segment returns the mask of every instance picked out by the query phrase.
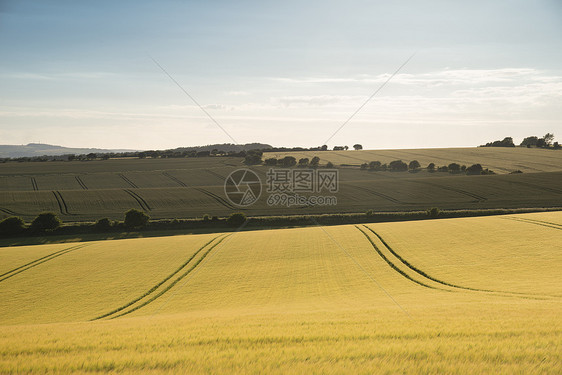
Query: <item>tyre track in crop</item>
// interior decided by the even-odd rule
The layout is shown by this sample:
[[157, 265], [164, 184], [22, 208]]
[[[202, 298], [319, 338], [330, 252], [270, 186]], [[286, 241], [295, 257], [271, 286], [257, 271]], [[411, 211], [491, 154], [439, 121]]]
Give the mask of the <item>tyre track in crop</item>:
[[32, 187], [34, 191], [38, 191], [39, 190], [38, 187], [36, 179], [34, 177], [30, 177], [31, 181]]
[[68, 207], [60, 191], [52, 191], [53, 194], [56, 200], [59, 207], [60, 213], [64, 215], [70, 215], [69, 210], [68, 212]]
[[525, 223], [538, 225], [554, 229], [562, 230], [562, 225], [554, 223], [543, 221], [525, 218], [509, 217], [508, 218], [504, 218], [504, 219], [516, 221]]
[[82, 189], [87, 190], [88, 190], [88, 188], [83, 181], [80, 176], [75, 176], [75, 178], [78, 183], [81, 187]]
[[[92, 321], [106, 318], [113, 319], [129, 314], [145, 306], [154, 301], [167, 292], [194, 270], [207, 256], [213, 249], [232, 234], [226, 235], [218, 235], [206, 243], [173, 272], [167, 276], [149, 290], [140, 296], [124, 305], [116, 309], [90, 320]], [[164, 284], [175, 276], [177, 275], [189, 265], [193, 259], [205, 249], [206, 250], [197, 261], [192, 264], [189, 268], [161, 290], [155, 294], [154, 293]], [[140, 302], [137, 306], [132, 306], [139, 302]], [[211, 245], [214, 241], [215, 243]]]
[[90, 245], [88, 244], [80, 244], [82, 245], [77, 245], [64, 249], [57, 251], [37, 259], [18, 267], [11, 270], [0, 275], [0, 282], [1, 282], [23, 272], [58, 257]]
[[226, 179], [226, 177], [219, 174], [209, 169], [206, 169], [206, 173], [207, 172], [212, 175], [218, 178], [223, 181], [227, 180]]
[[444, 186], [439, 184], [434, 183], [425, 181], [420, 181], [412, 180], [412, 182], [413, 182], [426, 185], [431, 186], [458, 193], [475, 199], [477, 200], [475, 202], [479, 203], [489, 200], [485, 197], [465, 190], [448, 186]]
[[395, 265], [395, 264], [386, 257], [366, 232], [362, 230], [359, 226], [355, 225], [356, 228], [365, 236], [379, 256], [395, 271], [407, 279], [421, 286], [432, 289], [438, 289], [442, 290], [449, 291], [448, 289], [443, 289], [428, 285], [424, 283], [413, 278]]
[[234, 210], [236, 209], [243, 210], [245, 210], [242, 208], [238, 208], [236, 207], [232, 204], [222, 197], [205, 189], [201, 188], [198, 188], [194, 187], [194, 189], [208, 196], [216, 201], [220, 204], [227, 208]]
[[152, 209], [145, 199], [137, 193], [129, 189], [123, 189], [124, 193], [125, 192], [135, 200], [136, 200], [142, 210], [147, 211], [151, 211]]
[[539, 190], [553, 193], [558, 194], [562, 194], [562, 190], [557, 189], [544, 186], [536, 185], [531, 183], [519, 181], [509, 181], [510, 184], [517, 184], [533, 188]]
[[130, 187], [134, 188], [138, 188], [138, 186], [123, 174], [121, 173], [119, 173], [118, 176], [126, 182]]
[[375, 195], [389, 201], [393, 203], [402, 204], [414, 204], [412, 203], [404, 202], [387, 195], [368, 188], [363, 187], [354, 185], [347, 185], [349, 186], [356, 189]]
[[166, 177], [177, 183], [179, 186], [188, 188], [189, 186], [179, 179], [173, 176], [166, 172], [161, 173]]
[[0, 211], [1, 211], [9, 215], [10, 215], [14, 216], [19, 215], [19, 214], [13, 211], [6, 208], [1, 208], [0, 206]]
[[[454, 289], [459, 290], [478, 292], [492, 293], [500, 295], [533, 299], [558, 298], [557, 296], [547, 295], [540, 295], [538, 294], [534, 295], [526, 293], [507, 291], [494, 290], [475, 288], [462, 286], [443, 281], [429, 275], [425, 272], [412, 265], [399, 254], [377, 233], [372, 229], [365, 225], [362, 226], [375, 235], [388, 250], [392, 254], [405, 266], [425, 279]], [[443, 289], [449, 291], [448, 289]]]

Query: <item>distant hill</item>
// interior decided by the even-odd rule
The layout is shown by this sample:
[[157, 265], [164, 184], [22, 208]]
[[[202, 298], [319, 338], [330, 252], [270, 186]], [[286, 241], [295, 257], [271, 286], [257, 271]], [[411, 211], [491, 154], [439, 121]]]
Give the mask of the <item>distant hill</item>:
[[[142, 150], [120, 149], [77, 148], [73, 148], [54, 145], [34, 143], [30, 143], [26, 145], [0, 145], [0, 158], [38, 157], [41, 156], [55, 156], [72, 154], [76, 155], [94, 153], [98, 154], [105, 153], [121, 153], [141, 151]], [[266, 144], [256, 143], [249, 143], [244, 145], [226, 144], [215, 144], [202, 146], [184, 147], [175, 148], [174, 151], [211, 151], [215, 149], [226, 152], [234, 151], [237, 152], [245, 150], [271, 148], [272, 146]]]
[[229, 152], [233, 151], [236, 152], [252, 150], [257, 149], [265, 149], [272, 148], [272, 146], [268, 144], [257, 143], [237, 144], [226, 143], [224, 144], [215, 144], [202, 146], [188, 147], [180, 147], [172, 150], [177, 151], [211, 151], [215, 149], [219, 151]]
[[0, 145], [0, 158], [16, 158], [20, 157], [47, 156], [74, 154], [102, 153], [119, 152], [126, 152], [137, 151], [135, 150], [124, 150], [126, 149], [118, 150], [103, 149], [91, 148], [72, 148], [55, 145], [32, 143], [25, 145]]

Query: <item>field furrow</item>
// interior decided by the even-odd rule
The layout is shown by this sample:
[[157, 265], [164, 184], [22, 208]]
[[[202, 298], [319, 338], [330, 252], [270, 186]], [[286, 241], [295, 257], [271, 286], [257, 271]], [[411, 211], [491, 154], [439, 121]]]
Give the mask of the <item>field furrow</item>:
[[[230, 234], [221, 238], [208, 248], [194, 264], [177, 278], [167, 285], [162, 287], [164, 288], [159, 291], [154, 295], [150, 296], [147, 300], [139, 300], [139, 304], [118, 313], [112, 316], [107, 316], [111, 319], [113, 319], [127, 315], [153, 302], [160, 297], [170, 290], [177, 284], [192, 272], [208, 255], [211, 251], [227, 238], [232, 235]], [[190, 260], [196, 256], [194, 255]], [[202, 249], [208, 245], [205, 245]], [[156, 291], [157, 287], [154, 291]]]
[[13, 269], [0, 275], [0, 282], [1, 282], [14, 276], [30, 269], [44, 263], [76, 250], [89, 246], [87, 244], [83, 244], [61, 250], [50, 254], [23, 265]]

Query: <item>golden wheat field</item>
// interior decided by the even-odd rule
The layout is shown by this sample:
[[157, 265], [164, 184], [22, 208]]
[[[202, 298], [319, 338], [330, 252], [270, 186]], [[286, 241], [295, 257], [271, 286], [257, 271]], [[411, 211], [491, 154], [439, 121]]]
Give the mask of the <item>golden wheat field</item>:
[[562, 372], [562, 212], [517, 215], [237, 232], [0, 248], [0, 373], [138, 372], [157, 373], [380, 373], [451, 373], [556, 374]]

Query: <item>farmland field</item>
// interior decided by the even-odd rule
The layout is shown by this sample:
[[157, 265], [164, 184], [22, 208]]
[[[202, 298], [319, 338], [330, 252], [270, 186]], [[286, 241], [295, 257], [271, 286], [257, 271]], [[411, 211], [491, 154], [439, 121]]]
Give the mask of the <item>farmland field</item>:
[[[422, 210], [435, 206], [445, 209], [466, 209], [559, 207], [562, 199], [562, 152], [550, 150], [519, 148], [468, 148], [460, 149], [381, 150], [288, 153], [298, 158], [319, 155], [322, 165], [329, 161], [338, 165], [340, 185], [336, 196], [338, 204], [334, 206], [292, 206], [268, 206], [266, 194], [262, 194], [259, 201], [244, 210], [247, 215], [273, 215], [381, 211], [399, 211]], [[123, 159], [81, 162], [9, 163], [0, 164], [0, 216], [18, 215], [29, 221], [41, 211], [54, 211], [65, 221], [90, 221], [105, 217], [121, 220], [124, 211], [133, 208], [144, 210], [154, 219], [200, 217], [205, 214], [223, 216], [241, 210], [225, 200], [224, 181], [231, 172], [244, 167], [241, 158], [218, 157], [179, 159]], [[417, 173], [401, 172], [373, 172], [358, 170], [361, 163], [377, 160], [386, 163], [398, 159], [409, 161], [417, 159], [424, 168], [430, 161], [439, 166], [455, 162], [466, 165], [478, 163], [495, 171], [496, 175], [476, 176], [454, 175], [447, 173], [429, 173], [424, 170]], [[253, 166], [265, 186], [268, 166]], [[264, 158], [285, 156], [281, 153], [265, 153]], [[524, 173], [508, 174], [518, 169]]]
[[118, 372], [259, 373], [560, 373], [562, 369], [562, 282], [559, 275], [562, 264], [562, 212], [517, 215], [238, 232], [0, 248], [0, 373], [114, 371]]

